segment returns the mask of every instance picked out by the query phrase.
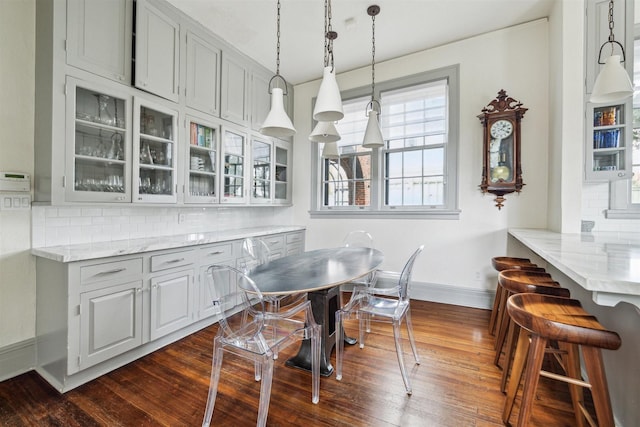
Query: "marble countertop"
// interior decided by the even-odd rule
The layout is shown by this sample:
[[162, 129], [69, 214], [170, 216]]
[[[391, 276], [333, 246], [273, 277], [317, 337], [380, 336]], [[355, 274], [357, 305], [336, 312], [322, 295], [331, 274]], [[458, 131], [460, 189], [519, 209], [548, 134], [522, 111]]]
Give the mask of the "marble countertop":
[[613, 306], [622, 300], [640, 307], [640, 233], [595, 232], [591, 233], [559, 233], [541, 229], [510, 229], [509, 234], [585, 289], [592, 292], [594, 301], [602, 305]]
[[304, 230], [303, 226], [266, 226], [219, 231], [157, 237], [114, 241], [32, 248], [31, 253], [36, 256], [45, 258], [64, 263], [78, 261], [145, 252], [193, 246], [266, 235]]

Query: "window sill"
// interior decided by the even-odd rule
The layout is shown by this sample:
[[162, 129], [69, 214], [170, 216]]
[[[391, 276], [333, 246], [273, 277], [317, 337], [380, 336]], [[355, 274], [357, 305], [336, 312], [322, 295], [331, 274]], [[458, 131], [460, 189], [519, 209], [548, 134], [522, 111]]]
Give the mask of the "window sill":
[[640, 210], [630, 209], [622, 210], [624, 209], [610, 209], [605, 211], [605, 218], [610, 219], [629, 219], [633, 220], [636, 219], [640, 219]]
[[311, 218], [330, 218], [353, 219], [361, 219], [365, 218], [378, 219], [421, 219], [444, 220], [459, 220], [461, 211], [459, 210], [403, 210], [391, 209], [383, 211], [359, 210], [333, 209], [325, 210], [311, 210], [309, 213]]

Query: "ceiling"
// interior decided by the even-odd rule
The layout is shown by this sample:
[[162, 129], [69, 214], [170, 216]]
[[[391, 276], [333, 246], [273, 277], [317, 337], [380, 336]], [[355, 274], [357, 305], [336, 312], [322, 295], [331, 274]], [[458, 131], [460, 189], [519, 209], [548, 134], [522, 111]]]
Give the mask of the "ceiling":
[[[372, 22], [366, 11], [368, 6], [376, 3], [381, 10], [375, 21], [375, 63], [488, 32], [548, 16], [554, 0], [331, 0], [332, 28], [339, 34], [334, 43], [334, 62], [338, 73], [370, 65], [372, 57]], [[172, 4], [198, 21], [242, 52], [268, 68], [276, 71], [276, 0], [167, 0]], [[281, 0], [280, 73], [289, 83], [296, 84], [320, 78], [324, 62], [324, 0]]]

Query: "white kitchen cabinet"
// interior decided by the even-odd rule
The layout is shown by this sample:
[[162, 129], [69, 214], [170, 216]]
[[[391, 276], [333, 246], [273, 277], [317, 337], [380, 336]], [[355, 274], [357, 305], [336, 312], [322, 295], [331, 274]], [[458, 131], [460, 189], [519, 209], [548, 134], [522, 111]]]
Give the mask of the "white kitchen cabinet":
[[287, 141], [279, 140], [275, 140], [274, 155], [274, 186], [273, 199], [275, 204], [286, 205], [290, 205], [292, 202], [292, 186], [291, 182], [292, 162], [292, 143]]
[[186, 78], [185, 101], [187, 106], [205, 113], [215, 116], [219, 116], [221, 50], [203, 36], [199, 35], [193, 31], [187, 30], [186, 35]]
[[186, 121], [189, 144], [185, 144], [185, 164], [184, 169], [186, 171], [184, 203], [201, 203], [210, 204], [219, 202], [219, 157], [220, 135], [220, 125], [212, 121], [189, 116]]
[[[234, 250], [235, 246], [233, 242], [225, 242], [223, 243], [206, 245], [199, 248], [200, 272], [198, 279], [198, 318], [202, 319], [210, 317], [216, 314], [213, 305], [213, 298], [208, 285], [206, 276], [208, 268], [213, 265], [230, 265], [232, 266], [236, 264], [236, 252], [241, 253], [238, 246], [238, 250]], [[235, 290], [227, 289], [227, 294]]]
[[150, 278], [150, 313], [151, 317], [150, 326], [150, 339], [155, 340], [170, 333], [186, 327], [194, 321], [194, 302], [195, 295], [194, 270], [191, 269], [168, 274], [164, 272], [161, 276]]
[[133, 136], [133, 201], [144, 203], [177, 203], [177, 170], [178, 166], [177, 155], [177, 126], [178, 112], [165, 106], [136, 96], [134, 101]]
[[81, 370], [112, 358], [142, 344], [142, 280], [135, 281], [114, 285], [80, 294], [80, 352], [77, 369]]
[[286, 256], [293, 255], [304, 252], [305, 250], [305, 231], [297, 231], [295, 232], [290, 232], [285, 234], [285, 246]]
[[585, 181], [609, 181], [623, 179], [629, 179], [632, 175], [632, 100], [613, 105], [587, 104], [587, 140], [585, 152]]
[[271, 96], [269, 92], [269, 83], [273, 75], [265, 70], [254, 68], [251, 74], [251, 88], [250, 92], [251, 114], [251, 126], [254, 131], [259, 131], [267, 116], [270, 110]]
[[135, 87], [175, 102], [179, 101], [180, 30], [178, 19], [170, 10], [166, 10], [161, 3], [150, 0], [136, 0], [135, 56]]
[[64, 185], [65, 189], [65, 199], [69, 201], [94, 202], [111, 202], [118, 203], [131, 201], [131, 134], [130, 130], [131, 98], [125, 91], [118, 90], [117, 85], [109, 86], [92, 83], [68, 77], [66, 86], [67, 98], [66, 115], [67, 125], [66, 150], [67, 154]]
[[229, 204], [241, 204], [248, 202], [247, 188], [248, 178], [247, 165], [249, 160], [247, 155], [248, 147], [247, 134], [240, 130], [232, 127], [227, 126], [222, 128], [221, 153], [222, 166], [221, 171], [223, 173], [222, 180], [221, 202]]
[[221, 90], [221, 117], [234, 123], [246, 126], [250, 125], [250, 111], [249, 99], [250, 83], [250, 73], [248, 65], [244, 59], [231, 53], [224, 51], [222, 55]]
[[251, 203], [258, 204], [272, 203], [273, 187], [273, 143], [270, 138], [254, 135], [251, 139], [251, 159], [252, 167], [250, 172], [251, 176]]
[[133, 0], [68, 0], [67, 5], [67, 21], [66, 60], [69, 65], [80, 68], [123, 84], [131, 84], [131, 48], [132, 44]]

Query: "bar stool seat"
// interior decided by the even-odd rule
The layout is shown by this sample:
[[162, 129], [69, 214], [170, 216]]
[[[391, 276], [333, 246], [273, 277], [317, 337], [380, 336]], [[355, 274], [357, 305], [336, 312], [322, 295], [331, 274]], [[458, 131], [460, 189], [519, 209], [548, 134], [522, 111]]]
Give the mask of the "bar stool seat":
[[[526, 258], [509, 257], [505, 256], [500, 256], [498, 257], [493, 257], [491, 261], [494, 269], [498, 272], [509, 269], [524, 269], [544, 272], [544, 269], [539, 267]], [[494, 335], [497, 317], [500, 309], [500, 302], [501, 296], [499, 285], [496, 289], [496, 293], [489, 323], [489, 331], [491, 335]]]
[[[540, 272], [521, 270], [506, 270], [499, 273], [499, 285], [502, 289], [503, 297], [505, 298], [504, 305], [509, 296], [520, 293], [535, 293], [567, 298], [570, 297], [570, 291], [560, 286], [558, 282], [553, 281], [549, 274]], [[501, 320], [500, 328], [496, 342], [496, 352], [494, 360], [494, 364], [498, 367], [500, 358], [504, 346], [503, 370], [501, 384], [501, 391], [505, 392], [514, 350], [517, 337], [519, 333], [519, 327], [516, 323], [512, 322], [506, 311]]]
[[[507, 310], [511, 319], [521, 327], [503, 412], [503, 423], [508, 424], [525, 363], [526, 369], [520, 410], [517, 426], [526, 426], [530, 418], [540, 375], [567, 382], [571, 393], [577, 425], [584, 426], [585, 419], [591, 426], [596, 424], [583, 405], [583, 387], [590, 387], [598, 423], [602, 427], [613, 427], [614, 423], [601, 349], [616, 350], [621, 346], [621, 339], [617, 333], [605, 329], [594, 316], [585, 311], [578, 300], [537, 294], [521, 294], [512, 295], [507, 301]], [[556, 340], [561, 349], [566, 352], [564, 356], [566, 376], [550, 373], [542, 370], [543, 356], [549, 340]], [[581, 348], [588, 382], [582, 381], [579, 354]]]

